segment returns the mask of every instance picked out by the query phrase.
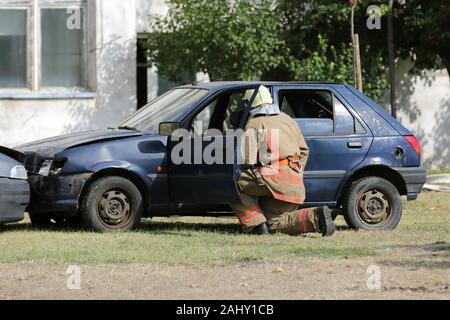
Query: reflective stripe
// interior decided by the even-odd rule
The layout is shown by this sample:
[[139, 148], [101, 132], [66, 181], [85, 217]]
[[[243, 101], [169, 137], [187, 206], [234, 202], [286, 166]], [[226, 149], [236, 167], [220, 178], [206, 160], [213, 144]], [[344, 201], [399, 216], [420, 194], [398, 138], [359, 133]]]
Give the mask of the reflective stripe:
[[244, 223], [257, 217], [263, 213], [260, 212], [254, 212], [254, 213], [248, 216], [247, 217], [240, 220], [242, 222], [240, 223]]
[[248, 211], [245, 212], [238, 215], [236, 215], [240, 218], [249, 214], [250, 213], [251, 213], [256, 210], [257, 210], [260, 208], [257, 206], [253, 208], [248, 210]]
[[277, 193], [272, 191], [273, 196], [277, 199], [280, 200], [293, 203], [302, 204], [304, 203], [305, 197], [300, 197], [285, 195]]
[[301, 233], [305, 233], [306, 232], [305, 217], [304, 218], [305, 212], [307, 215], [307, 209], [302, 209], [300, 214], [299, 217], [300, 231]]
[[283, 176], [295, 178], [303, 179], [303, 174], [298, 173], [296, 174], [285, 173], [285, 172], [280, 171], [276, 174]]
[[272, 140], [272, 129], [270, 129], [266, 131], [266, 140], [267, 144], [271, 151], [272, 154], [274, 150], [275, 152], [275, 156], [272, 158], [275, 159], [281, 159], [281, 154], [279, 145], [277, 143], [273, 143]]
[[237, 216], [242, 224], [243, 223], [248, 221], [262, 214], [261, 210], [260, 210], [259, 206], [257, 206], [243, 213], [237, 215]]
[[264, 177], [268, 179], [275, 180], [287, 183], [288, 184], [302, 186], [304, 185], [303, 180], [301, 177], [297, 176], [281, 176], [278, 174], [274, 175], [264, 175]]

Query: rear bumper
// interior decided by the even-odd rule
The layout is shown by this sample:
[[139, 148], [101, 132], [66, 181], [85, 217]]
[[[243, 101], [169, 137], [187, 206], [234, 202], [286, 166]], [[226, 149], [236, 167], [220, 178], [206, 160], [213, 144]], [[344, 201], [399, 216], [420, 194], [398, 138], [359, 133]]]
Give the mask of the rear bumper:
[[16, 222], [23, 220], [24, 216], [24, 212], [29, 202], [30, 196], [30, 189], [28, 181], [24, 180], [18, 180], [6, 178], [0, 178], [0, 223]]
[[85, 183], [91, 175], [90, 173], [83, 173], [85, 174], [80, 174], [64, 176], [53, 176], [45, 177], [38, 175], [29, 176], [29, 180], [31, 189], [31, 199], [29, 207], [29, 211], [35, 213], [56, 213], [62, 216], [68, 217], [73, 216], [76, 214], [78, 207], [78, 201], [83, 187]]
[[392, 168], [396, 171], [401, 175], [406, 184], [407, 198], [409, 200], [413, 200], [417, 199], [418, 195], [421, 191], [426, 181], [426, 172], [425, 168], [421, 167], [401, 167], [399, 168]]

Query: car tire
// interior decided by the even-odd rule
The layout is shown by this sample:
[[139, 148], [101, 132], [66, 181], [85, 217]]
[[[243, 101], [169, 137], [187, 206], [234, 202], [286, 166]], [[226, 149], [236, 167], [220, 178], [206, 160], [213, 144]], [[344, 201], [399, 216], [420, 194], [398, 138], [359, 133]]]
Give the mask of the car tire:
[[399, 192], [395, 186], [385, 179], [378, 177], [368, 177], [356, 181], [351, 185], [343, 201], [343, 211], [345, 220], [349, 227], [355, 229], [370, 230], [374, 231], [379, 230], [391, 230], [395, 228], [400, 221], [402, 214], [402, 203]]
[[89, 228], [98, 232], [121, 231], [130, 231], [138, 225], [142, 216], [143, 210], [143, 205], [142, 196], [138, 188], [129, 180], [122, 177], [113, 176], [99, 179], [89, 185], [81, 202], [81, 216], [85, 225]]

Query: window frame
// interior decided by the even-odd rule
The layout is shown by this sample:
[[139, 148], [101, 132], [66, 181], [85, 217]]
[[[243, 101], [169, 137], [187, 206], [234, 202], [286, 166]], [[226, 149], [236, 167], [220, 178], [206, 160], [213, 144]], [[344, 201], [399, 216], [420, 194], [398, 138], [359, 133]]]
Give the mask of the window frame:
[[[342, 136], [364, 136], [368, 134], [368, 129], [364, 123], [354, 111], [338, 93], [333, 89], [329, 87], [315, 86], [306, 85], [304, 86], [277, 86], [275, 89], [274, 102], [278, 104], [280, 103], [280, 94], [284, 91], [297, 91], [301, 90], [308, 91], [326, 91], [331, 94], [333, 111], [333, 133], [311, 133], [305, 134], [305, 137], [324, 137], [331, 136], [335, 137]], [[354, 132], [336, 132], [336, 122], [335, 101], [336, 99], [340, 102], [349, 113], [353, 116], [354, 120]], [[358, 132], [357, 127], [356, 121], [359, 121], [360, 126], [365, 132]], [[294, 118], [297, 119], [303, 119], [301, 118]]]
[[183, 128], [189, 130], [192, 126], [193, 121], [198, 114], [200, 113], [213, 102], [218, 99], [225, 94], [230, 94], [230, 96], [235, 92], [243, 91], [251, 89], [255, 89], [255, 86], [249, 85], [244, 85], [242, 86], [238, 86], [231, 88], [226, 88], [217, 90], [211, 93], [202, 101], [188, 114], [187, 113], [186, 117], [180, 122], [183, 123]]
[[[88, 42], [88, 35], [87, 30], [90, 25], [88, 10], [88, 0], [0, 0], [0, 10], [26, 10], [26, 55], [26, 86], [22, 87], [12, 88], [0, 87], [0, 98], [2, 97], [1, 93], [15, 91], [19, 93], [30, 92], [37, 94], [42, 91], [43, 92], [54, 90], [56, 88], [64, 90], [68, 92], [71, 91], [76, 94], [91, 91], [88, 76], [89, 61]], [[81, 69], [81, 86], [44, 87], [42, 79], [42, 36], [41, 9], [68, 9], [70, 8], [79, 8], [81, 11], [82, 56]], [[45, 95], [45, 98], [49, 98], [51, 96]]]
[[20, 6], [16, 4], [8, 6], [3, 6], [0, 1], [0, 10], [9, 10], [26, 11], [26, 19], [25, 32], [26, 30], [25, 39], [25, 48], [26, 52], [25, 56], [26, 60], [25, 85], [24, 87], [0, 87], [0, 90], [21, 90], [25, 89], [30, 88], [31, 84], [30, 80], [32, 76], [32, 71], [31, 64], [32, 60], [31, 47], [30, 30], [32, 26], [31, 23], [31, 12], [30, 8]]

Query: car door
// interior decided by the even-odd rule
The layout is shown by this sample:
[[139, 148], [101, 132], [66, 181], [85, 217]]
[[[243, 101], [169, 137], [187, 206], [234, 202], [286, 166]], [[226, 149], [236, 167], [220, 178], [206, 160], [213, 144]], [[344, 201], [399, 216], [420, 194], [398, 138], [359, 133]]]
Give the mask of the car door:
[[[175, 141], [169, 137], [168, 148], [169, 178], [169, 190], [171, 200], [179, 203], [192, 204], [228, 204], [240, 201], [236, 182], [239, 171], [236, 154], [237, 138], [231, 131], [227, 130], [228, 117], [232, 110], [243, 96], [245, 88], [233, 91], [221, 93], [213, 97], [202, 106], [198, 110], [187, 122], [186, 128], [191, 135], [183, 137], [186, 148], [190, 147], [190, 154], [179, 153], [180, 149], [179, 141]], [[180, 154], [189, 162], [178, 159]], [[221, 155], [219, 150], [223, 151]]]
[[363, 161], [369, 149], [373, 139], [371, 131], [365, 126], [358, 116], [344, 101], [332, 87], [315, 87], [307, 85], [303, 86], [276, 87], [276, 98], [282, 110], [294, 117], [301, 128], [307, 144], [310, 150], [308, 161], [305, 170], [306, 205], [333, 205], [337, 201], [339, 187], [346, 173]]

